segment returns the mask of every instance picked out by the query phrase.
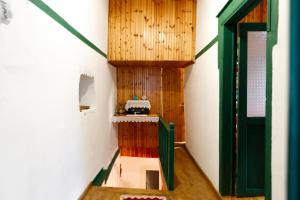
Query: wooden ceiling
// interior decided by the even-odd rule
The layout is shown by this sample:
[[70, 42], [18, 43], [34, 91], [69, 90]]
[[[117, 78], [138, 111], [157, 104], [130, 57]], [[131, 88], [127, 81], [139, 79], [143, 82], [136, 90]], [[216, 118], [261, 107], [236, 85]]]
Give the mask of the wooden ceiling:
[[108, 59], [111, 64], [117, 66], [133, 66], [137, 65], [141, 67], [185, 67], [193, 63], [195, 59], [195, 35], [196, 13], [196, 0], [110, 0], [109, 7], [109, 31], [108, 54]]

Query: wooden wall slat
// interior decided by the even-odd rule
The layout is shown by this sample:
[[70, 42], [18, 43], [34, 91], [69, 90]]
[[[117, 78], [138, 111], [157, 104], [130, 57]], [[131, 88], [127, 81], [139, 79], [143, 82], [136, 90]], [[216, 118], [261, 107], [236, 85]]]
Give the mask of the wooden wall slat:
[[[135, 61], [194, 61], [195, 50], [194, 49], [195, 36], [194, 32], [196, 21], [195, 15], [196, 7], [196, 0], [114, 0], [110, 0], [109, 19], [109, 27], [108, 58], [109, 62], [118, 61], [126, 61], [130, 62]], [[181, 62], [176, 63], [181, 65]]]
[[240, 21], [239, 23], [251, 23], [249, 22], [256, 23], [266, 23], [267, 21], [267, 0], [262, 0], [262, 2], [255, 7], [250, 13], [241, 20]]
[[184, 112], [184, 73], [183, 69], [179, 68], [171, 69], [163, 68], [162, 80], [163, 84], [162, 86], [163, 96], [163, 116], [167, 123], [173, 122], [175, 125], [175, 142], [181, 142], [185, 141], [185, 135]]
[[[151, 105], [150, 113], [152, 114], [161, 113], [167, 122], [174, 122], [176, 127], [175, 130], [175, 141], [185, 141], [184, 122], [184, 109], [183, 111], [184, 99], [183, 87], [184, 81], [183, 79], [184, 75], [183, 69], [178, 68], [174, 69], [170, 68], [136, 67], [121, 67], [117, 69], [117, 98], [118, 104], [122, 103], [123, 104], [129, 99], [136, 95], [140, 98], [145, 95], [149, 98]], [[130, 123], [120, 123], [118, 126], [118, 133], [119, 147], [121, 150], [121, 155], [126, 156], [151, 157], [157, 157], [157, 147], [158, 145], [157, 124], [136, 123], [138, 124]]]

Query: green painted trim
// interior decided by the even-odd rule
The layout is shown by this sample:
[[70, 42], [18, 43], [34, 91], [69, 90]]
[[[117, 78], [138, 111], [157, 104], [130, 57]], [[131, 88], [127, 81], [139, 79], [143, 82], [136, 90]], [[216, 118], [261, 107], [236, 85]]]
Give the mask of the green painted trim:
[[219, 12], [216, 17], [219, 17], [227, 8], [230, 4], [231, 4], [232, 0], [228, 0], [228, 1]]
[[73, 27], [65, 20], [58, 14], [46, 4], [43, 1], [39, 0], [30, 0], [30, 1], [44, 12], [50, 17], [60, 24], [62, 26], [72, 34], [97, 52], [104, 57], [107, 58], [107, 55], [94, 44], [89, 40]]
[[92, 182], [92, 185], [95, 186], [101, 186], [103, 183], [104, 182], [106, 183], [109, 177], [111, 171], [116, 160], [120, 153], [120, 149], [118, 149], [115, 153], [108, 167], [107, 168], [107, 169], [102, 168], [98, 174], [96, 176]]
[[101, 186], [105, 180], [106, 174], [106, 170], [102, 168], [95, 178], [92, 182], [92, 185], [95, 186]]
[[300, 61], [299, 54], [300, 50], [299, 46], [300, 38], [300, 29], [299, 25], [300, 21], [300, 0], [291, 0], [290, 33], [290, 59], [291, 63], [290, 74], [290, 108], [289, 137], [289, 155], [288, 178], [288, 200], [300, 200], [300, 192], [299, 188], [300, 184], [300, 121], [300, 108], [299, 104], [300, 100]]
[[216, 43], [217, 43], [218, 39], [218, 36], [216, 36], [212, 41], [203, 48], [200, 52], [196, 54], [195, 59], [197, 59], [207, 51]]
[[[219, 168], [219, 188], [221, 195], [234, 195], [233, 178], [232, 170], [233, 168], [233, 141], [234, 131], [233, 126], [234, 120], [233, 115], [235, 111], [233, 110], [235, 101], [235, 92], [232, 86], [235, 84], [234, 79], [234, 67], [235, 47], [235, 38], [230, 27], [224, 27], [220, 30], [219, 41], [219, 57], [220, 55], [220, 47], [224, 55], [224, 60], [220, 61], [220, 58], [218, 63], [222, 62], [222, 64], [219, 64], [220, 90], [220, 102], [219, 113], [220, 117], [219, 122], [220, 139], [219, 146], [220, 155]], [[226, 46], [227, 50], [223, 49], [223, 46]], [[233, 54], [228, 55], [229, 52], [233, 52]]]
[[[236, 23], [256, 5], [261, 0], [232, 0], [220, 14], [219, 17], [218, 33], [219, 37], [218, 48], [219, 55], [218, 55], [220, 83], [220, 97], [219, 120], [219, 128], [220, 140], [219, 144], [220, 148], [219, 177], [220, 192], [224, 195], [232, 195], [234, 191], [232, 185], [232, 155], [233, 119], [234, 98], [233, 100], [234, 90], [230, 87], [234, 86], [233, 77], [233, 68], [235, 59], [234, 42], [236, 27], [233, 26]], [[268, 24], [271, 28], [268, 32], [267, 45], [267, 92], [266, 115], [266, 142], [265, 184], [265, 192], [266, 200], [271, 200], [271, 161], [272, 153], [271, 155], [272, 107], [272, 51], [273, 47], [277, 42], [278, 16], [278, 0], [272, 0], [269, 10], [270, 16], [268, 20]]]
[[115, 153], [113, 158], [108, 167], [106, 172], [105, 183], [106, 183], [109, 177], [111, 171], [113, 167], [116, 160], [120, 153], [120, 149], [118, 149]]
[[272, 198], [272, 163], [272, 107], [272, 75], [273, 67], [272, 69], [273, 57], [272, 53], [273, 51], [273, 47], [277, 44], [278, 32], [278, 23], [279, 13], [278, 0], [272, 0], [268, 7], [270, 15], [268, 19], [267, 28], [269, 28], [268, 32], [267, 45], [267, 86], [266, 91], [267, 89], [266, 99], [267, 97], [266, 104], [266, 132], [265, 143], [266, 147], [265, 158], [266, 163], [265, 164], [265, 194], [266, 200], [271, 200]]
[[169, 164], [168, 185], [168, 189], [172, 191], [174, 190], [174, 164], [175, 166], [174, 159], [174, 146], [175, 138], [174, 140], [175, 130], [175, 124], [171, 122], [172, 123], [169, 123], [170, 134], [169, 135]]
[[173, 191], [174, 189], [174, 144], [175, 126], [172, 122], [167, 125], [163, 118], [159, 115], [158, 132], [158, 146], [159, 158], [163, 175], [165, 179], [167, 186], [168, 190]]

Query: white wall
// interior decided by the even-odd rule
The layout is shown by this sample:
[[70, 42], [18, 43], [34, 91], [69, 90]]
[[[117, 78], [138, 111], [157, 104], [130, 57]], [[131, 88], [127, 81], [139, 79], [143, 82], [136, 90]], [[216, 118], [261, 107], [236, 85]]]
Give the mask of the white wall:
[[282, 200], [287, 199], [287, 163], [288, 155], [287, 157], [288, 143], [288, 110], [289, 100], [288, 98], [289, 82], [289, 22], [290, 24], [289, 17], [290, 14], [289, 9], [289, 1], [279, 1], [279, 13], [278, 36], [278, 43], [273, 49], [273, 74], [272, 109], [272, 200]]
[[120, 178], [120, 183], [119, 187], [128, 188], [136, 188], [145, 189], [146, 187], [146, 170], [154, 170], [159, 171], [159, 188], [162, 188], [162, 181], [161, 179], [162, 175], [160, 169], [160, 162], [158, 158], [144, 158], [130, 157], [122, 156], [120, 157], [120, 161], [122, 168], [122, 174]]
[[[217, 43], [204, 54], [196, 60], [195, 64], [187, 68], [185, 72], [186, 75], [185, 80], [185, 119], [187, 136], [186, 139], [188, 149], [199, 165], [211, 181], [217, 190], [219, 186], [219, 82], [218, 59], [218, 54]], [[197, 16], [196, 39], [196, 52], [198, 52], [209, 43], [212, 39], [218, 35], [218, 19], [215, 17], [228, 0], [197, 0]]]
[[[27, 200], [56, 200], [77, 199], [99, 171], [109, 163], [114, 154], [117, 147], [117, 128], [112, 126], [111, 120], [114, 110], [116, 99], [116, 83], [115, 68], [108, 65], [106, 59], [71, 34], [29, 1], [25, 0], [7, 0], [11, 6], [13, 14], [12, 22], [8, 25], [0, 25], [0, 144], [0, 199], [7, 200], [23, 199]], [[99, 47], [106, 52], [107, 40], [107, 23], [108, 1], [104, 0], [74, 1], [67, 1], [49, 0], [45, 2], [60, 14], [71, 24]], [[81, 72], [95, 77], [96, 101], [96, 109], [88, 112], [79, 113], [79, 81]]]

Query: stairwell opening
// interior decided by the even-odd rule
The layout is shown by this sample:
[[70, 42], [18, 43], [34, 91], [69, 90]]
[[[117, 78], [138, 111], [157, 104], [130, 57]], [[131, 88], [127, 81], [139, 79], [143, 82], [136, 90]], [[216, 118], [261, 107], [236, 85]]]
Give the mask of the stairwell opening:
[[101, 186], [106, 187], [131, 188], [136, 189], [155, 189], [160, 190], [164, 189], [163, 179], [162, 177], [162, 173], [160, 169], [160, 162], [158, 158], [149, 158], [135, 157], [119, 156], [116, 160], [109, 176], [106, 182]]

